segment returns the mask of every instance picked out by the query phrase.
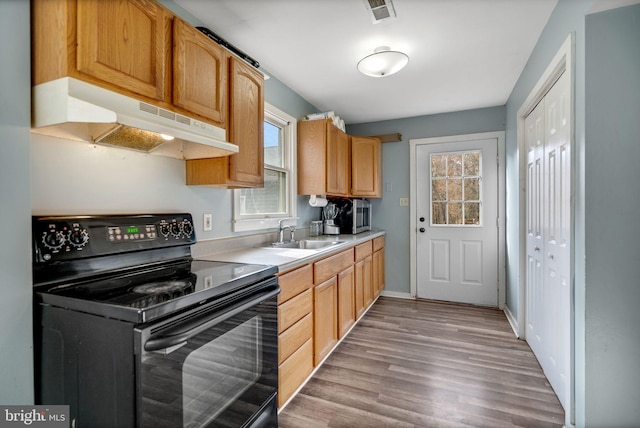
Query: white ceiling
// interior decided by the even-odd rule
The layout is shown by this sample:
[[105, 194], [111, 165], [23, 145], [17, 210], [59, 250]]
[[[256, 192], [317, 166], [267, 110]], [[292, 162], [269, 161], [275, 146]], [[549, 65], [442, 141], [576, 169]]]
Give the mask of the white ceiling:
[[[177, 4], [195, 16], [213, 31], [260, 62], [261, 67], [288, 86], [322, 111], [332, 110], [350, 124], [504, 105], [508, 98], [550, 15], [558, 0], [392, 0], [398, 17], [389, 21], [373, 24], [363, 0], [174, 0]], [[361, 75], [356, 68], [357, 61], [382, 45], [407, 53], [411, 59], [406, 68], [394, 75], [383, 78], [374, 78]]]

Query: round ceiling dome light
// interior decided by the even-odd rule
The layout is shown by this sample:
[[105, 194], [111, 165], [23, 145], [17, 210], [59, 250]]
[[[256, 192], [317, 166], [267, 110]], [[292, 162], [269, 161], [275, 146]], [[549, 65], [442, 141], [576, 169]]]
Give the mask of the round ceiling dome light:
[[380, 46], [375, 49], [373, 54], [371, 54], [365, 57], [358, 62], [357, 67], [360, 72], [368, 76], [375, 77], [385, 77], [396, 73], [405, 67], [409, 61], [409, 57], [404, 53], [397, 51], [391, 51], [389, 47], [385, 46]]

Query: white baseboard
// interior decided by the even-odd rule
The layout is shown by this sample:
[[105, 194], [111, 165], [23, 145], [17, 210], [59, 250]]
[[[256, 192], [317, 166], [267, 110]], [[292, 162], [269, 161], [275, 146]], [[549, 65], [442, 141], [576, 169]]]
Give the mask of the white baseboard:
[[516, 336], [516, 337], [520, 338], [518, 321], [517, 320], [511, 312], [507, 305], [503, 309], [503, 311]]
[[397, 298], [408, 299], [414, 299], [411, 295], [410, 293], [399, 292], [393, 291], [382, 290], [381, 292], [381, 296]]

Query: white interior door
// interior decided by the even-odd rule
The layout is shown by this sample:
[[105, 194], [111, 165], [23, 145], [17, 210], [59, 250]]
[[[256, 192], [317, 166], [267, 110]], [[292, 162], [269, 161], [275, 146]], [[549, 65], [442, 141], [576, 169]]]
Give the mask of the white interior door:
[[416, 297], [431, 299], [491, 306], [498, 306], [498, 279], [499, 275], [498, 230], [499, 191], [498, 182], [498, 138], [418, 145], [416, 148], [416, 220]]
[[570, 407], [571, 309], [571, 163], [570, 126], [570, 90], [568, 73], [564, 73], [525, 120], [527, 156], [527, 244], [527, 306], [526, 337], [565, 410]]

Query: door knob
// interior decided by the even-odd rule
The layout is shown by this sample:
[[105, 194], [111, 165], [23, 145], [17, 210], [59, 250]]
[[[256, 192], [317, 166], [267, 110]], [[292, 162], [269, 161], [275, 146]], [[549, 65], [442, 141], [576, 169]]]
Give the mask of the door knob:
[[418, 230], [422, 233], [426, 232], [425, 231], [425, 228], [421, 228]]

